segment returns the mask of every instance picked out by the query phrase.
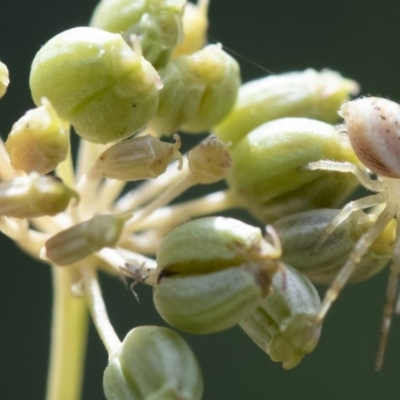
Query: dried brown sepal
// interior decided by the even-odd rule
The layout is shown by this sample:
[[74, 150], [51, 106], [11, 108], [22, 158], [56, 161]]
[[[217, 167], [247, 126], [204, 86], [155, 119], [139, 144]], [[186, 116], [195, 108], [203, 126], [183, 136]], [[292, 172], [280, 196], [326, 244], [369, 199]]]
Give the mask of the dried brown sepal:
[[116, 245], [122, 232], [124, 221], [111, 215], [96, 216], [89, 220], [73, 226], [55, 235], [46, 241], [41, 257], [49, 260], [55, 264], [62, 266], [71, 264], [105, 247], [112, 247]]
[[199, 183], [206, 184], [214, 183], [227, 177], [230, 171], [232, 160], [227, 150], [227, 146], [214, 136], [209, 136], [208, 138], [190, 151], [188, 155], [188, 158], [190, 173]]
[[179, 149], [182, 143], [178, 134], [174, 135], [175, 143], [169, 143], [163, 142], [157, 138], [150, 135], [136, 137], [114, 145], [102, 153], [97, 160], [89, 175], [96, 178], [108, 178], [126, 181], [132, 181], [155, 178], [164, 173], [169, 163], [177, 158], [182, 158]]

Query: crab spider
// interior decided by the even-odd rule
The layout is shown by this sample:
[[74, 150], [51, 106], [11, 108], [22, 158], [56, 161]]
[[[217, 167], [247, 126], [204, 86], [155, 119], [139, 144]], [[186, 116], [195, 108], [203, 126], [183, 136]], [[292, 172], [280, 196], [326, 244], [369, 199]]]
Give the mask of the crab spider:
[[[400, 215], [400, 105], [385, 99], [373, 97], [368, 97], [344, 103], [339, 113], [344, 119], [351, 144], [360, 161], [377, 176], [376, 180], [370, 178], [366, 171], [351, 163], [323, 160], [306, 165], [307, 170], [326, 170], [353, 173], [364, 187], [376, 193], [348, 203], [327, 227], [324, 234], [316, 245], [316, 250], [321, 245], [335, 229], [341, 223], [353, 212], [357, 210], [377, 206], [383, 207], [374, 224], [357, 242], [347, 262], [343, 266], [327, 291], [322, 303], [317, 319], [317, 323], [321, 324], [331, 305], [345, 285], [359, 262], [374, 242], [394, 217], [398, 222]], [[380, 370], [382, 366], [386, 344], [399, 288], [400, 260], [400, 224], [397, 223], [393, 257], [391, 262], [389, 280], [388, 280], [381, 333], [376, 364], [376, 371]]]

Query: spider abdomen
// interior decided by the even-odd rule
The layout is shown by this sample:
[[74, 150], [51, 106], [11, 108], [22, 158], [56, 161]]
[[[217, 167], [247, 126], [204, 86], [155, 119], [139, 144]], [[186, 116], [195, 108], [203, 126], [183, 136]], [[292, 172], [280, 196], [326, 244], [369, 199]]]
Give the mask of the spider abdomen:
[[393, 178], [400, 178], [400, 105], [387, 99], [374, 97], [367, 97], [356, 100], [347, 102], [343, 104], [340, 110], [340, 115], [344, 118], [353, 149], [364, 165], [377, 175]]

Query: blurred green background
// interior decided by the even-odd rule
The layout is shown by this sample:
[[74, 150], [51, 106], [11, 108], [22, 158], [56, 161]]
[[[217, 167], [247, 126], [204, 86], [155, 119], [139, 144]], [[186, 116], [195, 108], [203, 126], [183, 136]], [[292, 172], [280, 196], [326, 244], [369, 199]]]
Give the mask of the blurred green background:
[[[326, 400], [337, 399], [392, 400], [400, 398], [400, 323], [395, 318], [383, 370], [380, 374], [374, 373], [374, 362], [379, 335], [387, 274], [386, 270], [370, 281], [347, 287], [328, 315], [318, 347], [295, 370], [285, 372], [279, 364], [274, 363], [237, 328], [210, 336], [185, 336], [198, 356], [205, 376], [205, 400], [321, 399]], [[215, 0], [211, 0], [210, 19], [210, 37], [246, 58], [275, 73], [312, 67], [318, 69], [329, 67], [359, 81], [363, 94], [379, 95], [400, 101], [400, 45], [400, 2], [395, 0], [299, 0]], [[49, 268], [28, 258], [8, 239], [1, 237], [0, 296], [0, 399], [24, 399], [35, 400], [44, 398], [47, 368], [51, 305], [51, 279]], [[14, 122], [33, 105], [28, 91], [28, 79], [30, 63], [39, 47], [60, 31], [87, 23], [97, 0], [0, 0], [0, 59], [9, 66], [11, 78], [9, 92], [0, 103], [0, 134], [5, 137]], [[137, 289], [142, 301], [139, 305], [120, 280], [101, 276], [111, 319], [121, 337], [136, 324], [162, 324], [152, 305], [150, 289], [144, 287]], [[103, 399], [102, 374], [107, 362], [107, 354], [91, 326], [83, 400]], [[263, 76], [267, 72], [240, 58], [244, 81]]]

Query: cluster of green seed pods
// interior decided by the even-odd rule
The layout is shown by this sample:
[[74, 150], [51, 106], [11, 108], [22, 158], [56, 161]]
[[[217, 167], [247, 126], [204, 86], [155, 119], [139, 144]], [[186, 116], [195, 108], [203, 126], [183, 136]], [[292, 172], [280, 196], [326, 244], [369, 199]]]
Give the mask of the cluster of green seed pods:
[[171, 54], [182, 38], [182, 17], [184, 1], [145, 1], [129, 2], [128, 1], [101, 1], [94, 15], [91, 27], [74, 28], [57, 35], [42, 47], [33, 61], [30, 78], [31, 93], [35, 102], [38, 106], [44, 97], [48, 99], [60, 117], [72, 124], [75, 130], [83, 139], [97, 143], [107, 143], [128, 138], [147, 125], [160, 134], [173, 134], [179, 129], [191, 132], [206, 131], [219, 122], [229, 111], [235, 101], [240, 81], [238, 63], [217, 45], [211, 45], [190, 54], [184, 54], [172, 59]]
[[341, 174], [327, 174], [321, 171], [313, 172], [300, 170], [309, 163], [322, 159], [330, 159], [341, 161], [358, 162], [347, 138], [343, 135], [333, 126], [323, 122], [306, 118], [282, 118], [261, 125], [250, 132], [231, 150], [233, 161], [233, 166], [227, 182], [234, 192], [246, 205], [253, 214], [262, 221], [270, 223], [281, 216], [310, 209], [325, 207], [336, 207], [357, 187], [357, 180], [352, 176]]
[[[160, 316], [172, 327], [193, 334], [212, 334], [239, 325], [248, 337], [272, 359], [287, 369], [295, 368], [318, 344], [325, 314], [347, 281], [358, 282], [379, 273], [392, 258], [400, 241], [393, 217], [399, 217], [396, 180], [400, 175], [398, 164], [399, 105], [377, 98], [346, 101], [358, 92], [358, 84], [331, 70], [316, 71], [311, 69], [265, 77], [241, 85], [239, 64], [218, 44], [206, 44], [208, 0], [202, 0], [196, 5], [180, 0], [101, 0], [94, 12], [89, 27], [72, 28], [51, 38], [38, 52], [32, 63], [30, 78], [32, 98], [37, 107], [27, 112], [13, 127], [4, 146], [12, 174], [0, 171], [0, 222], [26, 218], [39, 231], [49, 217], [58, 216], [43, 234], [40, 257], [58, 268], [72, 269], [80, 277], [85, 276], [85, 262], [96, 268], [102, 264], [139, 282], [153, 285], [153, 301]], [[203, 387], [200, 369], [192, 352], [178, 334], [164, 327], [136, 327], [128, 333], [116, 352], [111, 352], [104, 376], [104, 389], [107, 400], [152, 399], [201, 399]], [[225, 179], [227, 190], [217, 193], [221, 206], [213, 208], [215, 197], [201, 198], [192, 203], [167, 207], [169, 203], [194, 184], [211, 184]], [[86, 159], [78, 161], [78, 174], [71, 178], [64, 170], [72, 168], [69, 138], [71, 126], [82, 140]], [[211, 135], [182, 157], [179, 132], [196, 134], [210, 131]], [[231, 217], [202, 216], [233, 207], [243, 208], [260, 226], [252, 226]], [[377, 194], [339, 209], [360, 183]], [[375, 131], [382, 131], [390, 144], [383, 155], [368, 148], [375, 139]], [[155, 182], [125, 196], [121, 194], [124, 182], [151, 179]], [[9, 82], [7, 68], [0, 62], [0, 98], [4, 95]], [[332, 284], [322, 303], [313, 284]], [[379, 177], [372, 181], [366, 168]], [[69, 185], [56, 177], [44, 174], [66, 177]], [[388, 308], [395, 302], [388, 294]], [[137, 261], [131, 266], [128, 255]], [[374, 206], [369, 214], [361, 211]], [[346, 126], [338, 125], [342, 116]], [[400, 269], [396, 263], [393, 274]]]

